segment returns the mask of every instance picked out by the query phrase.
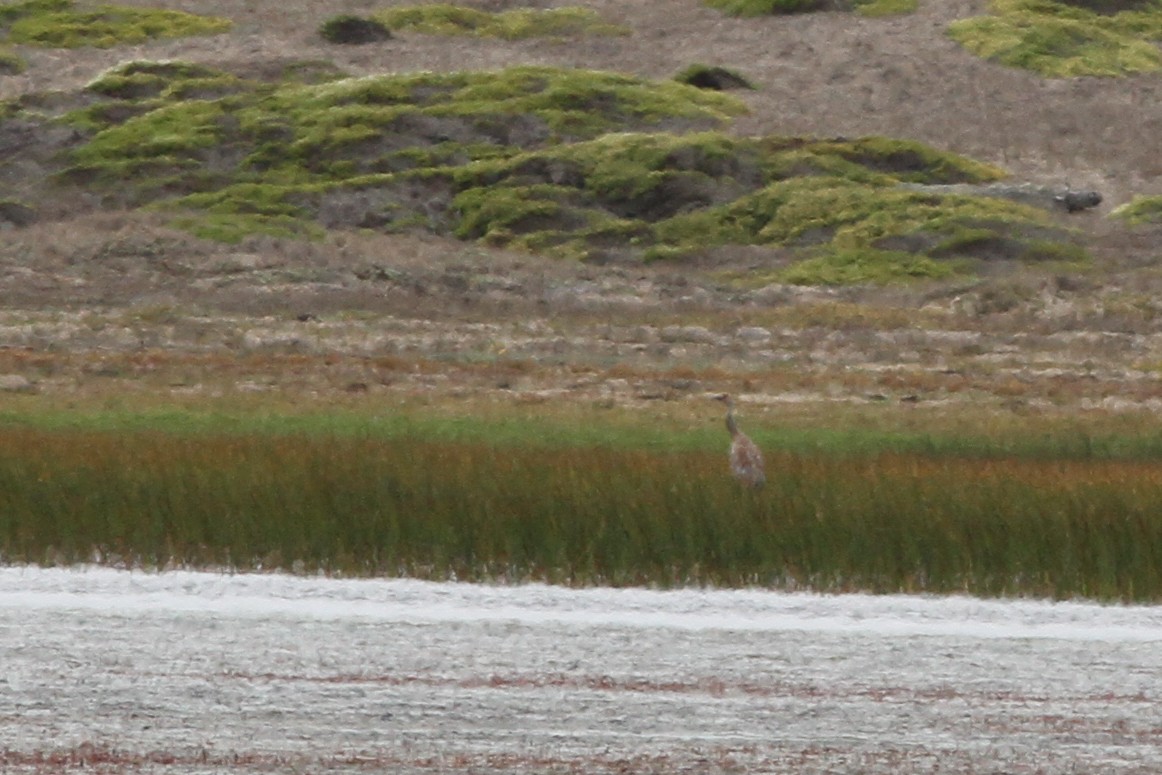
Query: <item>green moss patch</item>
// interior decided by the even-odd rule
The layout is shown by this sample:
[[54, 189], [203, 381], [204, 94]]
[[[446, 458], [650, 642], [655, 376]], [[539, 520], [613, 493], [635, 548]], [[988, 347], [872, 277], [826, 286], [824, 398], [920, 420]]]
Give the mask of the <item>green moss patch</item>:
[[68, 10], [72, 7], [72, 0], [24, 0], [20, 2], [7, 2], [0, 6], [0, 25], [6, 27], [19, 19]]
[[238, 91], [244, 87], [237, 77], [208, 66], [181, 62], [130, 62], [100, 76], [85, 86], [89, 93], [111, 98], [125, 103], [146, 99], [158, 99], [169, 102], [185, 100], [214, 98]]
[[1121, 218], [1131, 224], [1162, 224], [1162, 196], [1137, 196], [1130, 202], [1120, 206], [1111, 213], [1112, 216]]
[[27, 64], [24, 59], [9, 48], [4, 46], [0, 46], [0, 75], [15, 75], [23, 72], [26, 68]]
[[1084, 260], [1084, 253], [1071, 245], [1065, 231], [1051, 224], [1047, 212], [992, 198], [933, 194], [891, 186], [851, 181], [829, 175], [782, 180], [729, 204], [676, 218], [659, 227], [660, 247], [654, 251], [660, 256], [681, 255], [707, 244], [756, 244], [788, 249], [798, 260], [774, 276], [785, 282], [805, 284], [841, 284], [853, 282], [884, 282], [916, 278], [934, 278], [972, 271], [982, 262], [997, 260]]
[[1049, 77], [1116, 76], [1134, 72], [1147, 72], [1162, 69], [1162, 52], [1157, 45], [1162, 39], [1162, 0], [1115, 4], [1107, 2], [1064, 2], [1049, 0], [993, 0], [991, 15], [956, 21], [949, 26], [948, 34], [976, 55], [1011, 66], [1028, 69]]
[[828, 11], [855, 11], [867, 16], [882, 16], [913, 12], [918, 6], [918, 0], [704, 0], [704, 4], [735, 16], [750, 17]]
[[405, 30], [434, 35], [463, 35], [483, 37], [494, 37], [511, 40], [539, 37], [554, 37], [565, 38], [590, 35], [628, 35], [629, 29], [606, 22], [595, 12], [589, 9], [567, 7], [544, 10], [518, 9], [494, 13], [452, 4], [431, 4], [396, 8], [379, 12], [373, 15], [372, 19], [393, 30]]
[[231, 27], [231, 22], [223, 18], [203, 16], [177, 11], [110, 5], [102, 5], [87, 9], [76, 9], [72, 2], [57, 0], [31, 0], [27, 2], [11, 4], [0, 9], [0, 27], [10, 42], [57, 48], [73, 48], [87, 46], [106, 48], [126, 44], [142, 43], [150, 40], [222, 33]]

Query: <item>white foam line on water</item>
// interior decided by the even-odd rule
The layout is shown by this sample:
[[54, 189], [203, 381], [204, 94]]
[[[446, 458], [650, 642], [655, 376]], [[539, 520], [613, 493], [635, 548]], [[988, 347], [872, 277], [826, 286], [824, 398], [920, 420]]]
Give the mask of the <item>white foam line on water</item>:
[[932, 636], [1120, 642], [1162, 642], [1162, 606], [1122, 606], [1088, 603], [898, 595], [784, 593], [756, 589], [722, 590], [573, 589], [536, 584], [511, 586], [429, 582], [406, 579], [340, 579], [272, 574], [236, 574], [190, 571], [150, 572], [118, 570], [102, 567], [49, 568], [0, 566], [0, 614], [22, 610], [94, 611], [113, 615], [202, 614], [223, 617], [334, 620], [352, 619], [387, 622], [506, 622], [530, 625], [550, 623], [589, 628], [610, 627], [737, 631], [789, 631], [893, 637]]

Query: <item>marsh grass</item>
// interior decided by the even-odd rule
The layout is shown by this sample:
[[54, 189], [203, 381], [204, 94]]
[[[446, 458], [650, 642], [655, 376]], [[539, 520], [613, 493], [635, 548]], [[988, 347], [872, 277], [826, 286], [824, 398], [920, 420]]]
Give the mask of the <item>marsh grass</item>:
[[100, 561], [138, 567], [195, 566], [498, 581], [540, 580], [568, 584], [772, 586], [791, 589], [897, 591], [1158, 600], [1162, 593], [1162, 463], [1125, 456], [1019, 454], [901, 444], [899, 451], [875, 451], [837, 440], [769, 449], [769, 486], [758, 494], [737, 486], [726, 470], [721, 434], [690, 433], [673, 445], [598, 444], [544, 433], [544, 426], [485, 440], [477, 427], [422, 434], [419, 427], [259, 429], [170, 424], [168, 429], [9, 425], [0, 437], [0, 555], [6, 562], [63, 563]]

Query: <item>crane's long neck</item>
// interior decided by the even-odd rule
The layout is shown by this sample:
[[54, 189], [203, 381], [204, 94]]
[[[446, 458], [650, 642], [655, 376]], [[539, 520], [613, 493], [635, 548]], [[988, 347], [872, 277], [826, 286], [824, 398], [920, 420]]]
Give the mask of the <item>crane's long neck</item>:
[[740, 433], [734, 415], [734, 407], [732, 402], [727, 402], [726, 427], [732, 437], [736, 437]]

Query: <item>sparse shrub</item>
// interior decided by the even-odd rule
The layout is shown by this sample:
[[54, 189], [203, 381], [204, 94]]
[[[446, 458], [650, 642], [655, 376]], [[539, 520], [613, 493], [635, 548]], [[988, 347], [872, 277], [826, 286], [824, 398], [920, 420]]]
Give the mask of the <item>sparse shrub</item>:
[[978, 289], [975, 294], [976, 299], [975, 310], [977, 314], [986, 315], [1008, 313], [1018, 309], [1035, 297], [1039, 289], [1036, 284], [1017, 279], [1001, 279], [987, 282]]

